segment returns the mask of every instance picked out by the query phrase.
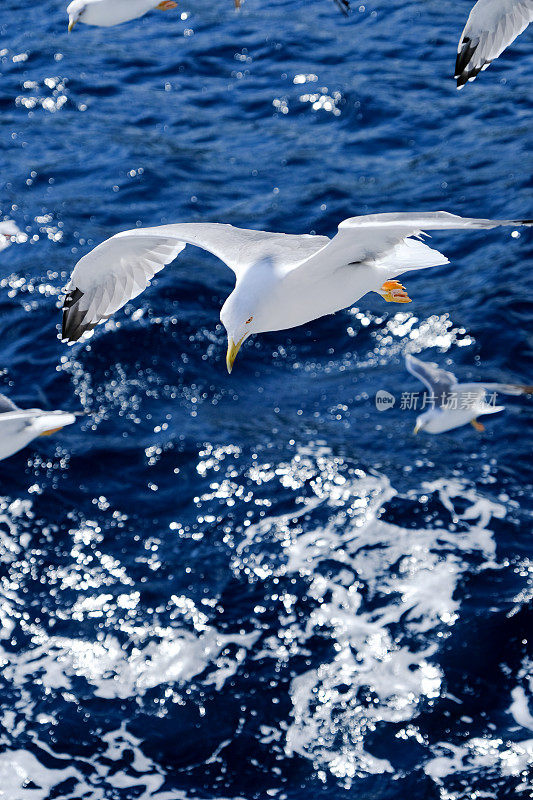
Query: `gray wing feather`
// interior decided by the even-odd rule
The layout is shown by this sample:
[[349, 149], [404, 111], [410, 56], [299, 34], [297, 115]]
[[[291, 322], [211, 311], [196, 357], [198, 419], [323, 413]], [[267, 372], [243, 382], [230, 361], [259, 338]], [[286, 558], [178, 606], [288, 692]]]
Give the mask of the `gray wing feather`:
[[0, 394], [0, 414], [5, 413], [13, 412], [14, 411], [18, 411], [19, 409], [11, 400], [4, 395]]
[[454, 374], [440, 368], [437, 364], [430, 362], [424, 362], [409, 354], [405, 356], [406, 368], [410, 373], [421, 381], [435, 398], [440, 400], [445, 395], [449, 394], [453, 387], [457, 386], [457, 380]]

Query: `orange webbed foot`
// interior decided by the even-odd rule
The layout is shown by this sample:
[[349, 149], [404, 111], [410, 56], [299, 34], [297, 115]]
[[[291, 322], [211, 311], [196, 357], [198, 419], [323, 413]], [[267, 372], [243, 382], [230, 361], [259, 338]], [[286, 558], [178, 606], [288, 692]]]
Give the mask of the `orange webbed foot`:
[[387, 302], [408, 303], [411, 301], [403, 285], [396, 280], [388, 280], [382, 285], [381, 292], [382, 296]]

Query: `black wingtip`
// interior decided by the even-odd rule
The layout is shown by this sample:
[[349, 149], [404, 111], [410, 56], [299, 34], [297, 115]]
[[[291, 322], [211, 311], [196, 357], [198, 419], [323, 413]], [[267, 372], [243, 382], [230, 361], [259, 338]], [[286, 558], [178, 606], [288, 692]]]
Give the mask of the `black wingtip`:
[[460, 44], [460, 49], [457, 55], [454, 74], [454, 77], [457, 81], [457, 88], [460, 89], [469, 81], [473, 80], [483, 68], [486, 64], [483, 64], [478, 67], [474, 67], [470, 65], [471, 60], [479, 44], [479, 39], [473, 42], [469, 37], [465, 37]]
[[465, 70], [475, 51], [478, 43], [472, 44], [472, 40], [468, 37], [464, 37], [460, 44], [456, 59], [455, 70], [455, 78], [460, 77]]
[[87, 311], [79, 309], [79, 303], [84, 294], [82, 291], [77, 288], [67, 294], [64, 301], [63, 306], [62, 328], [61, 337], [62, 341], [66, 343], [72, 343], [78, 341], [84, 333], [93, 329], [96, 325], [84, 322]]

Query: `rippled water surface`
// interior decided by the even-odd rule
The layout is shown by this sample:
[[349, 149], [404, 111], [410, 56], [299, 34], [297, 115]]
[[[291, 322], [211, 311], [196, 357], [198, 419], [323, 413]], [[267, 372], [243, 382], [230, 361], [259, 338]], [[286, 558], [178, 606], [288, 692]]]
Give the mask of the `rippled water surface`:
[[[364, 800], [530, 798], [533, 747], [531, 622], [532, 404], [527, 398], [510, 398], [505, 412], [488, 420], [484, 435], [467, 428], [437, 437], [411, 435], [416, 412], [400, 409], [401, 392], [420, 390], [402, 363], [406, 351], [453, 368], [461, 378], [532, 382], [531, 232], [445, 233], [433, 238], [452, 263], [407, 277], [410, 306], [396, 306], [369, 295], [356, 307], [298, 329], [258, 337], [244, 346], [231, 377], [225, 373], [225, 336], [217, 317], [233, 275], [212, 257], [189, 247], [150, 289], [83, 344], [67, 349], [57, 340], [61, 291], [77, 258], [119, 229], [177, 221], [222, 221], [245, 227], [333, 235], [343, 217], [379, 211], [444, 209], [471, 216], [531, 217], [533, 41], [528, 31], [474, 83], [457, 93], [451, 78], [457, 42], [471, 5], [467, 0], [364, 3], [345, 19], [329, 0], [249, 0], [237, 15], [230, 0], [204, 0], [109, 30], [79, 26], [67, 37], [63, 1], [4, 0], [0, 22], [0, 218], [12, 218], [26, 235], [0, 254], [0, 389], [23, 405], [88, 411], [78, 424], [0, 463], [0, 720], [0, 796], [13, 800], [190, 800], [357, 798]], [[380, 388], [399, 398], [394, 408], [380, 414], [373, 401]]]

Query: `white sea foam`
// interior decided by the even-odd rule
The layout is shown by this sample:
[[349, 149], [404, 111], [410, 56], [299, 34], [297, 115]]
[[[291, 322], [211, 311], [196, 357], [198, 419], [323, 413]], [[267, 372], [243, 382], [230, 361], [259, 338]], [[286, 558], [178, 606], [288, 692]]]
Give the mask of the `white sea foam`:
[[259, 633], [223, 635], [210, 626], [200, 633], [172, 628], [156, 629], [145, 627], [131, 628], [128, 632], [135, 643], [128, 653], [115, 636], [108, 635], [95, 642], [54, 636], [36, 635], [32, 638], [35, 645], [24, 654], [14, 655], [0, 648], [4, 676], [16, 685], [22, 685], [33, 675], [38, 674], [45, 689], [71, 689], [71, 679], [75, 676], [85, 678], [94, 688], [94, 696], [106, 698], [127, 698], [135, 695], [141, 697], [150, 689], [163, 684], [186, 684], [212, 664], [207, 681], [215, 684], [220, 690], [228, 676], [233, 674], [239, 662], [222, 658], [217, 666], [217, 658], [230, 642], [246, 649], [252, 646]]
[[16, 749], [18, 750], [8, 750], [0, 754], [0, 799], [5, 800], [47, 800], [51, 789], [65, 780], [78, 777], [78, 772], [74, 767], [70, 766], [62, 770], [45, 768], [34, 755], [27, 750]]
[[[281, 482], [295, 490], [295, 507], [282, 516], [266, 518], [256, 526], [250, 525], [236, 551], [234, 569], [261, 578], [274, 574], [293, 574], [310, 579], [308, 594], [317, 604], [304, 625], [289, 614], [284, 622], [283, 645], [295, 641], [302, 650], [314, 635], [326, 636], [332, 645], [330, 657], [292, 680], [292, 721], [286, 734], [285, 753], [297, 753], [312, 760], [319, 774], [326, 769], [349, 785], [354, 776], [394, 771], [390, 762], [367, 751], [366, 740], [379, 723], [413, 720], [422, 704], [429, 704], [441, 694], [442, 675], [433, 658], [460, 613], [460, 603], [454, 593], [473, 553], [489, 565], [495, 557], [494, 539], [488, 526], [492, 518], [504, 516], [505, 506], [486, 499], [459, 481], [434, 481], [407, 498], [413, 503], [426, 503], [430, 494], [452, 515], [453, 525], [449, 530], [442, 526], [407, 528], [379, 519], [381, 512], [396, 494], [385, 478], [343, 469], [342, 460], [317, 447], [299, 453], [291, 463], [274, 469], [253, 468], [258, 483], [277, 475]], [[280, 642], [271, 636], [271, 647], [258, 654], [284, 657]], [[458, 534], [454, 529], [459, 521], [468, 521], [467, 530]], [[468, 502], [465, 511], [455, 509], [454, 499]], [[277, 550], [268, 544], [275, 541], [280, 545]], [[393, 630], [399, 624], [402, 633]]]
[[[523, 687], [517, 686], [511, 691], [512, 703], [509, 710], [517, 723], [519, 725], [533, 731], [533, 717], [529, 711], [528, 702], [528, 697]], [[533, 679], [531, 679], [529, 684], [533, 683]]]
[[[476, 737], [470, 739], [463, 745], [458, 746], [445, 742], [439, 744], [435, 749], [438, 754], [424, 765], [425, 772], [440, 786], [442, 800], [462, 800], [467, 797], [483, 797], [498, 800], [499, 795], [498, 788], [494, 787], [491, 791], [476, 791], [472, 794], [474, 788], [473, 784], [480, 775], [496, 777], [511, 776], [523, 780], [516, 789], [526, 791], [532, 788], [528, 778], [530, 767], [533, 762], [533, 739], [524, 740], [519, 742], [504, 741], [500, 738]], [[449, 789], [444, 785], [450, 777], [459, 788]]]
[[528, 699], [533, 697], [533, 664], [529, 659], [525, 659], [522, 669], [518, 672], [517, 679], [521, 682], [511, 692], [511, 704], [509, 708], [509, 712], [520, 727], [533, 731], [533, 716], [530, 711]]
[[[157, 687], [164, 687], [164, 704], [179, 703], [192, 681], [218, 692], [243, 664], [254, 665], [259, 658], [283, 664], [302, 653], [311, 660], [295, 674], [290, 686], [291, 714], [277, 726], [261, 726], [261, 736], [282, 754], [307, 758], [324, 781], [328, 772], [348, 788], [358, 776], [396, 772], [393, 759], [375, 752], [370, 740], [376, 728], [392, 725], [396, 736], [428, 746], [414, 724], [421, 708], [430, 707], [443, 691], [443, 677], [436, 657], [462, 611], [458, 584], [465, 572], [493, 566], [497, 555], [490, 522], [505, 515], [505, 505], [488, 499], [462, 481], [435, 480], [400, 497], [385, 476], [367, 474], [320, 444], [310, 444], [285, 463], [254, 463], [243, 478], [237, 466], [243, 457], [238, 448], [204, 446], [196, 470], [206, 484], [206, 493], [195, 498], [199, 519], [213, 524], [212, 503], [235, 509], [243, 528], [226, 527], [222, 534], [236, 579], [267, 583], [272, 592], [280, 581], [303, 588], [280, 590], [281, 615], [269, 628], [231, 634], [219, 630], [208, 612], [216, 597], [199, 606], [186, 594], [167, 597], [171, 624], [150, 623], [127, 567], [105, 551], [98, 522], [77, 520], [70, 532], [70, 561], [54, 568], [54, 583], [66, 590], [77, 589], [80, 597], [63, 615], [81, 625], [85, 636], [62, 636], [22, 617], [24, 606], [15, 583], [4, 587], [0, 609], [4, 638], [10, 637], [17, 620], [30, 640], [27, 648], [15, 651], [6, 645], [1, 651], [3, 679], [19, 693], [12, 709], [3, 715], [5, 753], [0, 758], [0, 787], [9, 786], [13, 799], [47, 798], [51, 790], [69, 777], [76, 781], [76, 796], [99, 800], [114, 788], [135, 788], [144, 800], [185, 800], [185, 795], [166, 790], [164, 769], [143, 754], [143, 743], [123, 728], [103, 736], [108, 751], [86, 760], [51, 751], [37, 734], [46, 717], [36, 706], [38, 695], [58, 693], [68, 702], [77, 702], [78, 678], [85, 679], [93, 696], [109, 700], [143, 697]], [[531, 740], [506, 742], [478, 737], [458, 746], [445, 741], [427, 755], [426, 771], [446, 798], [456, 798], [446, 781], [489, 768], [499, 776], [520, 776], [531, 753]], [[32, 502], [0, 503], [0, 551], [6, 566], [31, 554]], [[509, 717], [526, 730], [530, 724], [525, 666], [509, 699]], [[128, 520], [102, 496], [96, 505], [121, 527]], [[25, 729], [31, 719], [32, 748], [23, 750], [15, 744]], [[306, 591], [306, 613], [296, 612], [297, 594]], [[249, 525], [247, 507], [261, 508], [258, 522]], [[326, 643], [319, 659], [313, 657], [317, 638]], [[403, 515], [419, 522], [413, 528], [402, 525]], [[126, 749], [134, 753], [134, 763], [121, 758]], [[179, 521], [170, 525], [171, 531], [181, 530]], [[45, 751], [57, 761], [41, 760]], [[391, 510], [393, 522], [383, 516]]]
[[[104, 748], [100, 754], [98, 769], [87, 758], [63, 756], [56, 753], [37, 737], [33, 737], [32, 749], [41, 756], [52, 756], [56, 764], [63, 762], [65, 767], [48, 768], [31, 750], [9, 749], [0, 754], [0, 800], [47, 800], [53, 791], [57, 800], [71, 800], [75, 797], [85, 800], [106, 800], [111, 796], [110, 792], [130, 789], [137, 800], [188, 800], [188, 795], [179, 789], [165, 790], [165, 774], [161, 767], [143, 754], [141, 740], [129, 733], [124, 726], [100, 737]], [[117, 765], [125, 759], [129, 765], [128, 771]], [[67, 788], [59, 789], [60, 785], [68, 780]], [[216, 800], [225, 800], [217, 795]], [[236, 796], [233, 800], [244, 800]]]
[[[97, 523], [86, 521], [71, 531], [73, 546], [71, 552], [74, 565], [83, 563], [85, 571], [82, 582], [78, 571], [67, 567], [56, 572], [64, 587], [77, 586], [83, 594], [68, 613], [76, 621], [122, 618], [119, 630], [129, 641], [125, 647], [113, 633], [97, 635], [96, 640], [55, 635], [24, 618], [24, 607], [15, 582], [2, 587], [0, 620], [3, 624], [2, 639], [8, 639], [18, 621], [30, 636], [31, 644], [24, 651], [0, 646], [0, 662], [3, 678], [12, 688], [14, 699], [1, 715], [0, 800], [46, 800], [53, 789], [57, 798], [82, 797], [86, 800], [105, 800], [114, 789], [135, 789], [135, 796], [143, 800], [187, 800], [186, 792], [165, 790], [165, 770], [143, 754], [141, 741], [123, 727], [100, 737], [106, 748], [92, 759], [56, 752], [38, 733], [39, 727], [57, 724], [52, 717], [37, 711], [38, 696], [59, 693], [63, 702], [77, 702], [75, 679], [84, 678], [92, 688], [92, 696], [109, 700], [137, 697], [140, 701], [147, 691], [159, 686], [165, 687], [165, 703], [181, 703], [180, 692], [202, 673], [202, 682], [219, 691], [235, 672], [260, 633], [222, 633], [208, 623], [208, 616], [186, 595], [172, 595], [168, 601], [177, 624], [164, 626], [136, 623], [135, 613], [139, 602], [139, 592], [129, 591], [129, 580], [123, 567], [100, 550], [101, 532]], [[10, 501], [0, 497], [0, 554], [2, 562], [10, 564], [29, 547], [34, 516], [31, 501]], [[97, 590], [111, 579], [119, 580], [125, 591], [117, 595]], [[18, 737], [30, 732], [32, 744], [27, 750], [16, 746]], [[69, 783], [63, 794], [57, 787], [69, 779], [75, 782], [75, 788]], [[97, 556], [87, 560], [87, 550]]]

